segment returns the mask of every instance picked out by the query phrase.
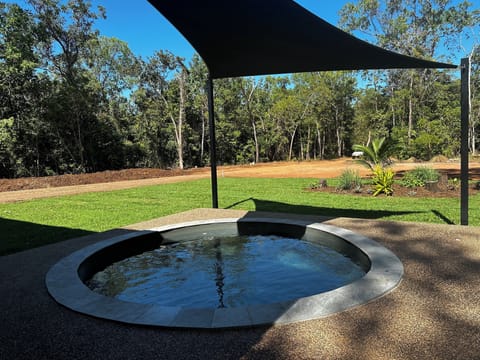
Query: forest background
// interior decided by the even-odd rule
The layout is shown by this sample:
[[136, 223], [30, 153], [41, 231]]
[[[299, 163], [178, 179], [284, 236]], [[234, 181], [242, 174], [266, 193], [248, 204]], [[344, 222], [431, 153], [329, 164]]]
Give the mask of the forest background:
[[[104, 8], [94, 8], [89, 1], [25, 0], [27, 6], [0, 2], [0, 178], [48, 175], [143, 167], [174, 168], [199, 167], [209, 164], [208, 114], [206, 89], [207, 69], [198, 55], [186, 60], [166, 50], [159, 50], [145, 59], [135, 55], [121, 39], [103, 36], [94, 26], [106, 16]], [[222, 164], [237, 164], [296, 159], [301, 160], [334, 158], [351, 154], [353, 143], [366, 145], [376, 138], [386, 137], [392, 155], [400, 159], [414, 158], [427, 160], [437, 155], [457, 157], [460, 149], [460, 82], [457, 71], [416, 69], [360, 72], [322, 72], [260, 77], [215, 80], [215, 100], [218, 161]], [[467, 1], [453, 3], [449, 0], [359, 0], [345, 5], [340, 12], [339, 26], [349, 32], [361, 32], [378, 45], [405, 54], [427, 59], [450, 61], [460, 52], [467, 53], [472, 63], [471, 91], [472, 95], [469, 129], [469, 151], [475, 156], [479, 146], [480, 108], [480, 53], [476, 47], [480, 20], [480, 11]], [[465, 49], [466, 38], [472, 46]]]

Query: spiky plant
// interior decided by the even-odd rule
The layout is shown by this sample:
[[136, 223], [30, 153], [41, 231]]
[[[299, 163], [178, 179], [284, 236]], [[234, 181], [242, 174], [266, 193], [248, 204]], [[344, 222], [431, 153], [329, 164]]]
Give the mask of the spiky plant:
[[373, 172], [376, 165], [383, 167], [388, 157], [387, 153], [388, 149], [385, 136], [384, 138], [374, 139], [369, 146], [359, 145], [353, 145], [353, 150], [363, 152], [363, 158], [355, 161], [367, 167]]

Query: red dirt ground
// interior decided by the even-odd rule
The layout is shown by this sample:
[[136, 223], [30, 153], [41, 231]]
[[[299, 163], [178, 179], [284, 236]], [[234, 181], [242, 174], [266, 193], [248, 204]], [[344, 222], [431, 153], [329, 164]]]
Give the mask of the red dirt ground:
[[[87, 191], [82, 190], [82, 186], [89, 184], [88, 191], [106, 191], [120, 188], [133, 187], [154, 184], [157, 178], [159, 183], [209, 177], [210, 168], [199, 168], [184, 170], [141, 169], [130, 169], [115, 171], [107, 171], [89, 174], [67, 175], [34, 178], [0, 179], [0, 202], [2, 202], [2, 195], [11, 197], [15, 194], [6, 194], [6, 192], [13, 192], [24, 193], [18, 200], [27, 200], [32, 192], [22, 190], [38, 189], [32, 198], [54, 196], [59, 192], [52, 192], [53, 188], [62, 187], [74, 187], [68, 189], [68, 194], [78, 193]], [[341, 159], [316, 161], [263, 163], [253, 165], [231, 166], [220, 166], [217, 173], [219, 177], [305, 178], [320, 179], [327, 179], [336, 177], [347, 168], [357, 169], [361, 176], [367, 176], [370, 171], [346, 157]], [[398, 177], [404, 172], [420, 165], [427, 165], [435, 168], [450, 178], [460, 177], [460, 166], [459, 161], [440, 163], [397, 163], [392, 166]], [[470, 162], [470, 179], [475, 180], [480, 180], [480, 162]], [[440, 193], [432, 196], [441, 196]], [[418, 193], [419, 197], [424, 195]]]

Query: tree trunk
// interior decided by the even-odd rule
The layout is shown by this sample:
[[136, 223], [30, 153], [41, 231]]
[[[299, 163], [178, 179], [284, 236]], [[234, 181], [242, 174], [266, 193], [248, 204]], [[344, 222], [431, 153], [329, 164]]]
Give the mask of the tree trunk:
[[320, 159], [323, 159], [322, 148], [322, 141], [320, 129], [317, 126], [317, 136], [318, 148], [318, 152]]
[[205, 138], [205, 134], [206, 128], [205, 124], [206, 122], [205, 115], [204, 117], [203, 112], [201, 117], [202, 123], [201, 135], [200, 154], [200, 159], [201, 165], [203, 165], [204, 157]]
[[[396, 120], [395, 109], [393, 105], [393, 103], [391, 103], [392, 119], [392, 127], [393, 129], [396, 125]], [[392, 85], [392, 87], [390, 96], [390, 100], [394, 99], [394, 89]]]
[[179, 78], [179, 108], [178, 121], [176, 125], [175, 134], [176, 132], [177, 148], [178, 160], [179, 168], [182, 169], [184, 168], [183, 155], [183, 124], [185, 119], [186, 107], [186, 93], [185, 95], [186, 89], [185, 90], [186, 82], [186, 70], [182, 68]]
[[300, 160], [304, 160], [304, 141], [300, 135], [300, 149], [298, 159]]
[[293, 144], [297, 129], [297, 126], [295, 126], [294, 130], [291, 136], [290, 142], [289, 149], [288, 161], [291, 161], [292, 158]]
[[471, 130], [472, 134], [471, 138], [472, 146], [471, 145], [472, 150], [472, 152], [471, 150], [473, 156], [476, 156], [476, 143], [477, 141], [476, 136], [476, 132], [475, 123], [472, 123], [472, 128]]
[[412, 139], [413, 125], [413, 79], [413, 73], [411, 76], [409, 89], [410, 91], [409, 95], [408, 108], [408, 132], [407, 136], [408, 138], [408, 142], [410, 143]]
[[310, 140], [311, 132], [310, 125], [307, 130], [307, 138], [306, 143], [305, 158], [306, 160], [310, 160]]
[[255, 163], [258, 163], [260, 161], [260, 157], [259, 153], [260, 151], [255, 120], [251, 104], [252, 104], [252, 98], [254, 94], [257, 87], [258, 83], [253, 82], [250, 90], [248, 94], [246, 88], [242, 86], [242, 93], [244, 97], [246, 102], [246, 106], [250, 122], [252, 125], [252, 129], [255, 148]]
[[335, 124], [336, 130], [335, 128], [336, 133], [337, 147], [337, 154], [340, 158], [342, 155], [342, 147], [343, 141], [341, 136], [339, 120], [339, 113], [338, 108], [336, 108], [335, 113]]
[[77, 133], [76, 135], [77, 149], [79, 157], [80, 165], [79, 169], [78, 169], [80, 173], [85, 173], [85, 167], [84, 148], [82, 138], [81, 121], [81, 117], [82, 116], [77, 113], [76, 118], [76, 129]]
[[255, 147], [255, 163], [259, 163], [260, 162], [259, 149], [259, 144], [257, 136], [256, 126], [254, 118], [252, 117], [251, 121], [252, 125], [254, 139]]

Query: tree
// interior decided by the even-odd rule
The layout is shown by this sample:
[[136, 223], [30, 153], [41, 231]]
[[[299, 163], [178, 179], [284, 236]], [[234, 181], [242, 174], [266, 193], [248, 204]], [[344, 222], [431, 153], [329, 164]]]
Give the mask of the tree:
[[300, 139], [300, 147], [304, 149], [306, 154], [305, 158], [309, 159], [311, 150], [313, 144], [317, 143], [321, 159], [325, 156], [342, 156], [347, 148], [350, 148], [351, 124], [353, 117], [353, 100], [356, 81], [352, 74], [347, 72], [314, 72], [316, 73], [294, 74], [293, 79], [295, 93], [303, 104], [300, 131], [303, 135]]
[[45, 126], [40, 117], [42, 94], [45, 83], [43, 76], [36, 71], [40, 60], [35, 48], [42, 39], [38, 33], [38, 27], [35, 23], [32, 14], [15, 4], [8, 4], [0, 3], [0, 125], [2, 136], [0, 150], [0, 177], [5, 176], [9, 177], [18, 176], [41, 175], [43, 151], [40, 139]]
[[[208, 70], [205, 64], [197, 54], [195, 54], [192, 59], [189, 69], [188, 86], [190, 90], [188, 92], [190, 108], [190, 115], [191, 119], [190, 124], [192, 131], [191, 139], [189, 147], [194, 150], [194, 154], [191, 154], [192, 162], [193, 163], [198, 166], [203, 166], [209, 153], [206, 150], [206, 142], [208, 118], [208, 108], [207, 85]], [[192, 144], [196, 144], [196, 150], [194, 145]]]
[[[184, 168], [183, 148], [184, 146], [183, 133], [186, 117], [187, 95], [187, 84], [188, 70], [184, 63], [184, 59], [178, 57], [167, 51], [158, 51], [144, 64], [140, 79], [142, 81], [140, 86], [145, 88], [148, 94], [158, 101], [162, 102], [166, 117], [169, 119], [173, 128], [176, 146], [178, 165], [180, 169]], [[175, 81], [168, 81], [173, 71], [175, 74]]]
[[93, 24], [97, 19], [105, 17], [104, 9], [99, 6], [98, 11], [92, 11], [90, 2], [83, 0], [69, 1], [63, 4], [58, 0], [26, 0], [32, 7], [40, 29], [46, 40], [38, 49], [43, 60], [43, 67], [51, 76], [54, 80], [55, 90], [49, 106], [56, 111], [48, 113], [53, 117], [51, 122], [58, 140], [62, 145], [66, 158], [60, 161], [67, 166], [62, 170], [77, 172], [87, 172], [91, 160], [95, 158], [92, 133], [95, 129], [98, 94], [88, 87], [89, 79], [87, 74], [85, 60], [88, 56], [88, 44], [99, 35], [93, 28]]
[[218, 161], [221, 163], [232, 163], [230, 164], [245, 163], [255, 161], [255, 157], [254, 143], [251, 134], [251, 126], [244, 105], [244, 99], [242, 93], [242, 78], [229, 78], [215, 80], [215, 104], [216, 126], [217, 145]]
[[357, 92], [357, 98], [354, 106], [353, 135], [353, 142], [368, 146], [371, 142], [371, 138], [379, 138], [388, 136], [390, 126], [389, 121], [390, 117], [389, 108], [389, 97], [383, 92], [370, 88], [360, 89]]
[[[478, 11], [472, 11], [470, 2], [464, 1], [456, 3], [450, 0], [406, 0], [396, 1], [374, 0], [361, 0], [356, 3], [347, 3], [341, 10], [341, 24], [348, 31], [359, 31], [382, 47], [408, 55], [429, 59], [438, 58], [449, 60], [454, 52], [459, 51], [458, 39], [466, 29], [478, 23], [479, 17]], [[392, 127], [406, 127], [409, 144], [414, 140], [418, 121], [425, 118], [430, 106], [435, 106], [432, 102], [432, 89], [441, 73], [435, 70], [395, 70], [379, 73], [384, 75], [381, 81], [389, 97], [392, 108], [390, 114]]]
[[480, 138], [478, 135], [480, 119], [480, 46], [475, 45], [469, 55], [470, 65], [470, 101], [469, 108], [470, 112], [469, 127], [469, 149], [473, 156], [477, 155], [477, 148], [480, 142]]
[[97, 99], [98, 105], [98, 110], [96, 114], [99, 129], [103, 129], [102, 135], [103, 139], [99, 139], [98, 145], [102, 148], [101, 152], [107, 166], [114, 168], [121, 166], [136, 167], [138, 160], [138, 147], [133, 141], [134, 124], [133, 107], [130, 96], [138, 86], [141, 67], [140, 61], [132, 52], [126, 43], [118, 39], [99, 36], [89, 41], [86, 62], [88, 70], [89, 81], [88, 87], [93, 89], [99, 95]]
[[258, 109], [258, 100], [257, 95], [261, 86], [261, 82], [257, 81], [253, 78], [249, 78], [247, 79], [243, 79], [241, 83], [241, 93], [244, 100], [243, 104], [247, 114], [248, 119], [252, 127], [252, 133], [254, 144], [255, 149], [255, 153], [254, 162], [256, 163], [260, 162], [260, 148], [258, 132], [257, 127], [257, 121], [261, 119], [260, 109]]
[[302, 120], [306, 113], [303, 105], [299, 98], [295, 95], [293, 90], [285, 89], [286, 95], [278, 99], [273, 105], [271, 112], [279, 128], [283, 130], [284, 134], [284, 140], [280, 143], [288, 143], [288, 154], [287, 159], [288, 161], [292, 160], [296, 135]]

